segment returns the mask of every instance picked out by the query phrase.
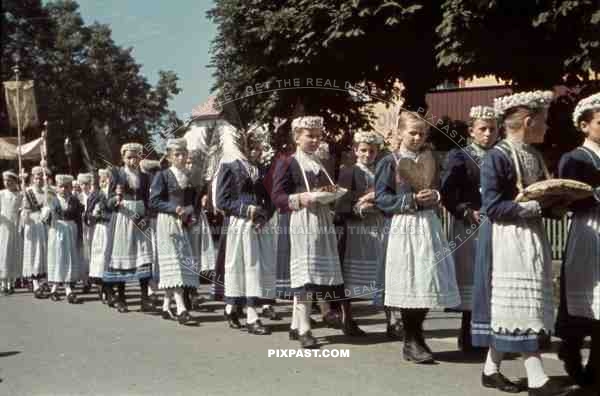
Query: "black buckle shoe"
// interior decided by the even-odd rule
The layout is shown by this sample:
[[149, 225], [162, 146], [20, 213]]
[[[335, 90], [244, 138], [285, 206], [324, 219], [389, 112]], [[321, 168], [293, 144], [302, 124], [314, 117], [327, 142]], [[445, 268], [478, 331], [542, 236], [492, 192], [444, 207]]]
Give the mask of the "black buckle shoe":
[[128, 308], [125, 302], [118, 300], [115, 305], [119, 313], [125, 313], [129, 312]]
[[182, 314], [177, 315], [177, 320], [179, 324], [184, 325], [193, 320], [193, 319], [187, 310], [186, 310], [181, 313]]
[[282, 320], [282, 318], [279, 313], [275, 311], [273, 307], [270, 306], [266, 308], [263, 308], [261, 315], [263, 317], [272, 320], [277, 321]]
[[175, 320], [176, 318], [176, 316], [174, 312], [170, 309], [166, 310], [162, 310], [161, 312], [161, 315], [162, 319], [167, 320]]
[[69, 304], [78, 304], [81, 302], [80, 300], [75, 293], [72, 293], [67, 296], [67, 300]]
[[350, 320], [345, 323], [342, 329], [344, 335], [348, 336], [359, 337], [366, 336], [366, 333], [361, 329], [359, 327], [355, 321], [354, 320]]
[[231, 314], [227, 314], [225, 310], [224, 315], [230, 328], [235, 329], [241, 329], [242, 327], [241, 323], [240, 323], [237, 311], [235, 310], [236, 309], [232, 310]]
[[528, 396], [561, 396], [565, 395], [570, 392], [571, 389], [558, 384], [555, 380], [549, 379], [542, 387], [536, 388], [528, 388]]
[[416, 341], [405, 341], [403, 348], [403, 356], [404, 360], [412, 362], [419, 364], [431, 364], [435, 362], [433, 355], [426, 348]]
[[329, 328], [339, 329], [343, 328], [343, 326], [340, 318], [338, 314], [331, 310], [327, 314], [323, 316], [323, 321], [327, 326]]
[[290, 329], [288, 332], [289, 340], [298, 340], [299, 338], [298, 330], [296, 329]]
[[519, 386], [508, 379], [500, 373], [495, 373], [489, 376], [482, 373], [481, 382], [483, 387], [497, 389], [504, 392], [511, 393], [520, 393], [522, 389]]
[[312, 334], [310, 330], [305, 333], [306, 334], [299, 335], [298, 339], [303, 349], [314, 349], [318, 348], [318, 342], [316, 338], [312, 336]]
[[107, 306], [114, 309], [118, 301], [116, 297], [113, 293], [109, 291], [106, 297], [106, 302]]
[[271, 334], [271, 330], [267, 327], [263, 326], [260, 320], [256, 320], [255, 322], [250, 324], [246, 323], [246, 327], [249, 334], [262, 335], [269, 335]]

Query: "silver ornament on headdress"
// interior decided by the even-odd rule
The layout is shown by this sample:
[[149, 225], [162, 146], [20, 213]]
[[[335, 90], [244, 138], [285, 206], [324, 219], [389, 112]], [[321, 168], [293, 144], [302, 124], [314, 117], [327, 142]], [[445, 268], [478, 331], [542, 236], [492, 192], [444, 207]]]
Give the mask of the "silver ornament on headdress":
[[521, 92], [501, 97], [494, 99], [494, 110], [498, 116], [504, 116], [507, 111], [512, 108], [522, 106], [534, 109], [541, 109], [549, 107], [554, 95], [552, 91], [541, 91], [537, 91]]
[[581, 117], [585, 111], [590, 110], [596, 109], [600, 110], [600, 92], [596, 93], [583, 99], [578, 102], [573, 113], [573, 122], [576, 128], [579, 128], [579, 122]]
[[127, 144], [123, 144], [120, 151], [121, 155], [123, 155], [127, 151], [132, 151], [138, 153], [142, 153], [143, 151], [143, 145], [139, 143], [125, 143]]
[[57, 186], [60, 185], [65, 185], [71, 183], [73, 183], [74, 179], [73, 176], [66, 174], [57, 174], [55, 177], [55, 181]]
[[304, 128], [309, 129], [324, 129], [324, 122], [323, 117], [319, 116], [302, 116], [294, 119], [291, 126], [292, 130]]

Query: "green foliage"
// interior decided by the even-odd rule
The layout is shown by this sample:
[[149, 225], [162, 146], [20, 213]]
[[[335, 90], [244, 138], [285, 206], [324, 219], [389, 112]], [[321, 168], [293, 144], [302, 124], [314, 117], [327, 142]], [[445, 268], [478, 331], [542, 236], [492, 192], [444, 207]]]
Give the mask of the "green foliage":
[[[464, 77], [492, 75], [513, 83], [515, 89], [548, 88], [561, 83], [565, 77], [586, 83], [590, 69], [599, 70], [600, 11], [595, 0], [562, 1], [556, 0], [518, 1], [506, 0], [445, 0], [441, 2], [410, 0], [287, 0], [217, 0], [208, 15], [218, 27], [218, 33], [212, 47], [212, 64], [216, 81], [214, 89], [220, 93], [220, 101], [228, 103], [228, 115], [236, 125], [245, 126], [255, 121], [270, 122], [276, 117], [289, 118], [299, 113], [318, 113], [326, 118], [329, 140], [336, 147], [349, 143], [349, 130], [367, 126], [371, 115], [362, 112], [363, 102], [343, 92], [346, 82], [355, 87], [377, 87], [376, 91], [369, 88], [366, 93], [383, 100], [389, 100], [396, 78], [405, 84], [405, 108], [426, 108], [425, 94], [441, 82]], [[278, 89], [278, 81], [298, 79], [302, 86], [307, 78], [336, 80], [343, 90], [311, 89]], [[275, 132], [275, 139], [281, 147], [289, 135], [289, 124]], [[465, 125], [456, 120], [447, 120], [446, 125], [466, 133]], [[446, 147], [442, 133], [431, 137], [437, 147]]]
[[480, 1], [464, 0], [445, 0], [442, 4], [443, 19], [437, 30], [439, 41], [436, 46], [438, 64], [444, 72], [454, 76], [494, 75], [508, 81], [521, 88], [547, 88], [560, 83], [567, 74], [587, 82], [590, 70], [600, 70], [600, 11], [596, 0], [562, 1], [558, 0], [517, 2], [510, 0]]
[[[240, 123], [246, 125], [255, 120], [269, 122], [275, 117], [289, 118], [299, 113], [317, 113], [326, 117], [329, 136], [340, 136], [355, 128], [368, 127], [369, 115], [361, 111], [365, 103], [350, 95], [344, 90], [348, 85], [370, 87], [372, 83], [378, 89], [367, 93], [385, 100], [391, 98], [393, 82], [398, 78], [406, 84], [407, 106], [423, 107], [425, 93], [435, 83], [434, 28], [439, 22], [439, 9], [433, 3], [407, 0], [397, 1], [351, 0], [320, 1], [304, 0], [279, 1], [265, 0], [218, 0], [208, 16], [218, 25], [218, 33], [212, 47], [212, 65], [215, 70], [216, 84], [214, 88], [235, 105]], [[336, 82], [340, 89], [306, 89], [306, 80], [319, 78]], [[285, 90], [279, 89], [284, 80], [298, 80], [301, 87]], [[248, 87], [256, 87], [256, 83], [263, 87], [262, 92], [248, 95]]]
[[[178, 121], [174, 112], [168, 110], [168, 101], [179, 92], [176, 73], [169, 71], [160, 71], [158, 83], [153, 87], [140, 72], [141, 67], [132, 56], [132, 48], [123, 48], [113, 42], [110, 26], [97, 23], [85, 26], [76, 1], [62, 0], [42, 5], [40, 0], [3, 0], [1, 53], [3, 58], [1, 74], [3, 80], [13, 79], [11, 56], [18, 51], [21, 56], [22, 78], [35, 80], [40, 119], [49, 121], [49, 148], [50, 164], [67, 171], [63, 145], [65, 136], [76, 136], [78, 130], [82, 131], [82, 137], [96, 165], [104, 165], [102, 158], [114, 162], [118, 160], [118, 147], [126, 141], [150, 142], [153, 133]], [[106, 125], [111, 132], [106, 138], [110, 142], [98, 142], [93, 130]], [[79, 169], [82, 164], [80, 154], [75, 146], [74, 168]], [[3, 130], [8, 130], [7, 119], [1, 119], [0, 124]], [[33, 137], [39, 137], [39, 130], [27, 131]], [[111, 152], [102, 151], [97, 147], [110, 147]], [[2, 100], [1, 111], [5, 105]]]

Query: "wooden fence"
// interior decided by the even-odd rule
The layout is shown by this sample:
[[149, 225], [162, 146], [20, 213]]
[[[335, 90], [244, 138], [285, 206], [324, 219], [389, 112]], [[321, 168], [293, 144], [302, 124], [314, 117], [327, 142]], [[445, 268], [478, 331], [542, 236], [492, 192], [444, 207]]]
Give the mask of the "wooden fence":
[[[549, 219], [543, 219], [548, 239], [552, 249], [552, 256], [553, 260], [562, 260], [563, 254], [567, 239], [569, 227], [571, 221], [569, 216], [566, 216], [559, 220]], [[442, 221], [443, 228], [447, 237], [452, 234], [450, 229], [452, 222], [451, 218], [452, 216], [443, 206], [439, 213]]]

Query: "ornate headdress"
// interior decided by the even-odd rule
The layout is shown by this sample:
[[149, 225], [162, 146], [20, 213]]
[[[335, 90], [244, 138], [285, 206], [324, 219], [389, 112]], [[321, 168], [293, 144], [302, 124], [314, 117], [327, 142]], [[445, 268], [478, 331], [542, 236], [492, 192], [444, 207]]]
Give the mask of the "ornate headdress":
[[167, 150], [183, 150], [187, 151], [187, 142], [185, 138], [176, 138], [172, 139], [168, 139], [166, 145]]
[[497, 117], [496, 112], [493, 107], [487, 106], [483, 106], [479, 105], [481, 106], [475, 106], [471, 107], [470, 111], [469, 116], [472, 119], [490, 119], [488, 120], [494, 119]]
[[139, 143], [125, 143], [127, 144], [123, 144], [120, 151], [120, 152], [123, 156], [126, 151], [132, 151], [137, 153], [140, 154], [143, 152], [143, 145]]
[[91, 173], [79, 173], [77, 177], [77, 182], [80, 184], [92, 183], [93, 177]]
[[[31, 170], [31, 172], [32, 176], [36, 175], [40, 175], [44, 173], [44, 169], [40, 166], [34, 166]], [[48, 173], [48, 170], [46, 170], [46, 173]]]
[[270, 131], [267, 125], [259, 125], [252, 128], [248, 131], [249, 138], [253, 141], [260, 144], [262, 152], [260, 162], [262, 165], [266, 165], [270, 163], [271, 159], [276, 155], [271, 144], [271, 136]]
[[579, 128], [579, 122], [581, 117], [585, 111], [589, 110], [596, 109], [600, 110], [600, 92], [596, 93], [583, 99], [578, 102], [573, 113], [573, 122], [576, 128]]
[[57, 186], [72, 183], [74, 179], [73, 176], [65, 174], [57, 174], [55, 177], [55, 181]]
[[499, 117], [503, 117], [509, 109], [520, 106], [527, 107], [533, 109], [541, 109], [549, 107], [554, 95], [552, 91], [539, 91], [522, 92], [501, 97], [494, 99], [494, 108], [496, 113]]
[[324, 122], [323, 117], [319, 116], [302, 116], [294, 119], [291, 125], [292, 130], [303, 128], [312, 129], [324, 129]]
[[353, 141], [358, 144], [362, 143], [379, 145], [377, 146], [381, 147], [384, 142], [383, 136], [376, 132], [372, 131], [365, 131], [359, 130], [354, 134]]
[[2, 175], [3, 179], [13, 178], [14, 179], [18, 179], [18, 177], [17, 173], [11, 170], [9, 170], [2, 172]]

